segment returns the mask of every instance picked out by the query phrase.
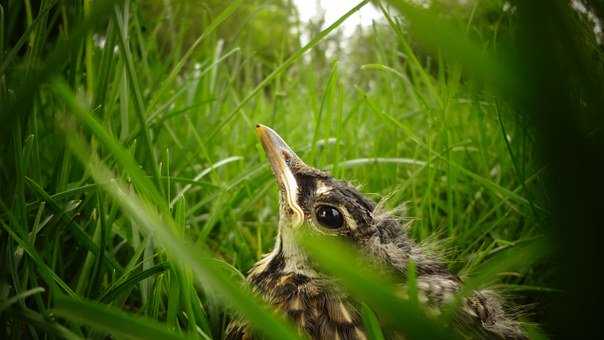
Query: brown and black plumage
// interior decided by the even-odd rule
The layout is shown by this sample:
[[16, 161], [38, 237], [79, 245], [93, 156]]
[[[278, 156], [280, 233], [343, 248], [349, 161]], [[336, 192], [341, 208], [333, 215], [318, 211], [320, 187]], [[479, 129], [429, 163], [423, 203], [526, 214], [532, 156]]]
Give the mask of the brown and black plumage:
[[[451, 301], [461, 286], [461, 279], [449, 272], [441, 260], [411, 240], [397, 219], [381, 211], [374, 202], [366, 198], [353, 187], [305, 164], [275, 131], [265, 126], [257, 125], [257, 132], [279, 185], [280, 197], [280, 211], [278, 231], [274, 249], [257, 263], [250, 271], [248, 280], [259, 295], [293, 320], [300, 330], [314, 339], [366, 339], [362, 323], [353, 303], [342, 294], [330, 279], [316, 270], [303, 251], [297, 244], [294, 235], [297, 229], [306, 228], [348, 239], [375, 260], [401, 273], [401, 278], [405, 278], [407, 263], [411, 260], [416, 264], [419, 299], [430, 307], [436, 308]], [[489, 290], [474, 291], [465, 299], [456, 321], [458, 328], [465, 334], [478, 338], [521, 339], [525, 338], [517, 322], [507, 316], [498, 296]], [[228, 326], [227, 339], [254, 339], [254, 335], [244, 320], [235, 320]]]

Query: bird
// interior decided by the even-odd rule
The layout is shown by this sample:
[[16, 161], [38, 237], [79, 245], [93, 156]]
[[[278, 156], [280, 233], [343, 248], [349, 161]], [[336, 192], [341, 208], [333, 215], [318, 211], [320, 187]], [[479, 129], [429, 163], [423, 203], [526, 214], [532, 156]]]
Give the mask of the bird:
[[[405, 225], [397, 218], [381, 211], [378, 205], [358, 191], [352, 184], [331, 177], [328, 173], [305, 164], [285, 141], [271, 128], [258, 123], [256, 132], [274, 174], [279, 190], [279, 218], [277, 234], [273, 249], [259, 260], [250, 270], [247, 279], [254, 292], [259, 295], [269, 304], [292, 320], [302, 334], [312, 339], [365, 340], [367, 335], [355, 303], [337, 288], [333, 280], [316, 268], [295, 237], [296, 229], [305, 228], [343, 238], [366, 254], [405, 277], [408, 261], [414, 261], [416, 270], [416, 283], [419, 300], [431, 307], [438, 307], [452, 301], [455, 294], [461, 289], [463, 282], [458, 276], [448, 271], [445, 262], [408, 236]], [[527, 339], [519, 323], [506, 312], [500, 296], [491, 290], [475, 290], [464, 298], [456, 322], [459, 329], [471, 330], [472, 338], [487, 339]], [[245, 320], [235, 317], [227, 327], [226, 339], [255, 339], [259, 337]]]

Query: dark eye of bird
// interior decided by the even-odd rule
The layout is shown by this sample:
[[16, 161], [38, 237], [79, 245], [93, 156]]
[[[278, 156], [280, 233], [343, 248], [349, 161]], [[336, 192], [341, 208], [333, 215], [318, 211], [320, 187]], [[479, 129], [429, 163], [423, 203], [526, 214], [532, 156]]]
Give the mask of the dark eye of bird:
[[322, 225], [327, 228], [331, 229], [335, 229], [340, 228], [343, 224], [344, 220], [342, 215], [335, 207], [325, 205], [321, 205], [316, 208], [315, 213], [317, 221]]

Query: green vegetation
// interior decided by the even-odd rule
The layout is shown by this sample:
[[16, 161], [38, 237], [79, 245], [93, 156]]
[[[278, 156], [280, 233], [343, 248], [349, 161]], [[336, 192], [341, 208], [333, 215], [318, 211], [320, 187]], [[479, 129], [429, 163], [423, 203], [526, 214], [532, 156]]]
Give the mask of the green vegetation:
[[[467, 280], [469, 287], [494, 286], [515, 303], [542, 305], [559, 294], [549, 256], [552, 215], [547, 183], [551, 158], [538, 156], [541, 134], [530, 103], [540, 95], [524, 67], [531, 35], [524, 42], [514, 38], [527, 26], [521, 10], [503, 10], [503, 1], [477, 1], [463, 6], [443, 1], [426, 11], [402, 1], [376, 4], [385, 14], [384, 20], [356, 33], [347, 43], [331, 36], [346, 16], [321, 31], [300, 24], [289, 1], [186, 2], [77, 1], [75, 6], [56, 0], [12, 1], [1, 11], [0, 122], [0, 338], [102, 338], [107, 337], [220, 339], [233, 312], [244, 314], [256, 328], [274, 340], [297, 336], [290, 324], [271, 311], [241, 283], [247, 270], [272, 247], [278, 218], [276, 186], [253, 130], [257, 121], [275, 128], [308, 163], [354, 183], [391, 210], [404, 204], [411, 235], [419, 241], [436, 242], [452, 269]], [[307, 243], [325, 269], [340, 277], [353, 296], [363, 301], [363, 316], [374, 340], [383, 336], [376, 319], [389, 321], [382, 326], [442, 338], [447, 314], [435, 320], [424, 318], [415, 305], [399, 299], [385, 279], [345, 270], [347, 249], [319, 247], [324, 240]], [[570, 29], [582, 29], [579, 18], [567, 8], [551, 6]], [[602, 63], [591, 39], [577, 42], [576, 53], [591, 54], [594, 65]], [[539, 307], [519, 315], [525, 321], [545, 322], [547, 318]], [[582, 93], [585, 113], [591, 107], [595, 87]], [[301, 46], [300, 33], [312, 34], [308, 45]], [[583, 84], [580, 73], [570, 84]], [[589, 121], [578, 122], [589, 134]], [[590, 69], [597, 80], [601, 67]]]

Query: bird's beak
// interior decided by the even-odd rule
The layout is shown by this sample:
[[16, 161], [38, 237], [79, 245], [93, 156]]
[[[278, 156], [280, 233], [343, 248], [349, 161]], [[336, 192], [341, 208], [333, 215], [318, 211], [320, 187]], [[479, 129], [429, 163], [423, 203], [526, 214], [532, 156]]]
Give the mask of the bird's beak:
[[305, 165], [301, 160], [277, 133], [269, 127], [258, 124], [256, 126], [256, 132], [266, 153], [267, 158], [270, 163], [280, 189], [282, 200], [282, 204], [286, 204], [281, 208], [286, 208], [289, 219], [293, 226], [299, 226], [304, 220], [304, 215], [303, 211], [297, 202], [298, 192], [298, 185], [292, 167]]

